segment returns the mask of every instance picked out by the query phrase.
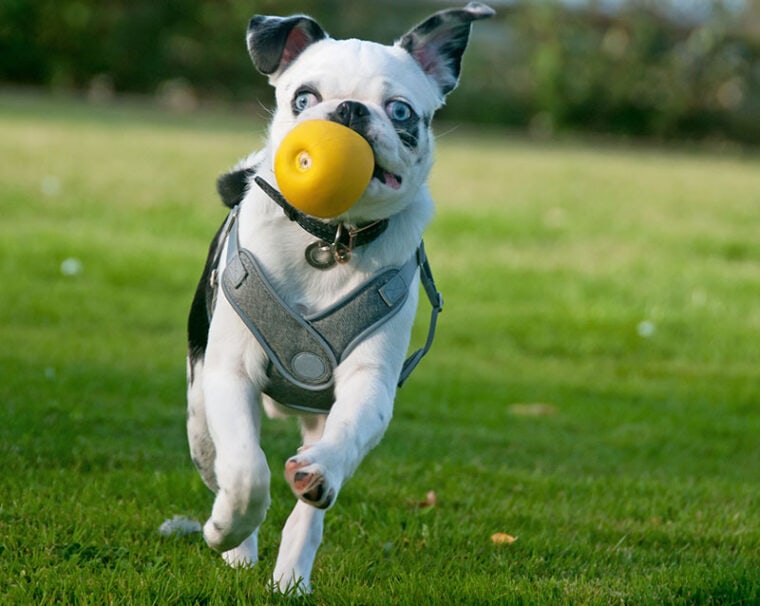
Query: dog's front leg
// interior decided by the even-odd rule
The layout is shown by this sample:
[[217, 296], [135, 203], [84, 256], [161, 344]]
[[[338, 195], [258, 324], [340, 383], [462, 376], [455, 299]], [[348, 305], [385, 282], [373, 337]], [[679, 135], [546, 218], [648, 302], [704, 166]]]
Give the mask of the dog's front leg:
[[325, 510], [334, 502], [344, 481], [351, 476], [367, 452], [379, 442], [390, 421], [395, 393], [395, 381], [388, 382], [388, 373], [366, 367], [352, 372], [350, 376], [341, 381], [336, 389], [337, 400], [325, 422], [324, 431], [304, 431], [304, 445], [296, 456], [286, 462], [286, 477], [295, 493], [300, 499], [287, 521], [282, 534], [282, 539], [273, 578], [276, 587], [281, 591], [295, 590], [300, 593], [309, 592], [311, 570], [322, 536]]
[[336, 401], [326, 420], [323, 435], [313, 443], [306, 442], [297, 455], [287, 460], [285, 468], [286, 477], [296, 495], [303, 501], [317, 508], [325, 509], [331, 506], [344, 482], [352, 475], [365, 455], [380, 441], [391, 419], [396, 386], [394, 380], [389, 380], [388, 373], [376, 368], [364, 367], [355, 370], [336, 386]]
[[[250, 536], [249, 543], [255, 542], [255, 538], [251, 536], [264, 519], [269, 505], [269, 492], [270, 474], [265, 455], [259, 445], [260, 408], [257, 402], [259, 394], [248, 378], [240, 372], [223, 368], [215, 368], [207, 363], [203, 378], [208, 426], [216, 451], [214, 468], [218, 489], [210, 518], [204, 526], [204, 538], [211, 547], [220, 551], [228, 551], [237, 547]], [[255, 562], [255, 554], [250, 554], [249, 561]], [[236, 554], [231, 554], [235, 560], [239, 559]]]
[[[323, 526], [325, 510], [316, 508], [299, 500], [284, 526], [278, 556], [273, 575], [273, 584], [281, 593], [294, 590], [300, 593], [307, 593], [311, 591], [310, 578], [315, 557], [322, 540]], [[323, 433], [326, 415], [306, 415], [300, 418], [304, 448], [320, 439]]]
[[356, 347], [335, 371], [335, 402], [325, 420], [323, 432], [311, 432], [315, 441], [306, 440], [299, 453], [286, 462], [285, 475], [294, 493], [303, 501], [317, 508], [326, 509], [333, 504], [343, 484], [354, 472], [367, 453], [379, 443], [391, 420], [398, 379], [408, 345], [418, 299], [416, 279], [410, 290], [410, 295], [402, 310], [366, 340]]
[[281, 592], [295, 591], [302, 594], [311, 592], [310, 578], [315, 557], [322, 540], [323, 527], [325, 510], [316, 508], [299, 500], [288, 518], [282, 532], [282, 538], [273, 576], [274, 586]]

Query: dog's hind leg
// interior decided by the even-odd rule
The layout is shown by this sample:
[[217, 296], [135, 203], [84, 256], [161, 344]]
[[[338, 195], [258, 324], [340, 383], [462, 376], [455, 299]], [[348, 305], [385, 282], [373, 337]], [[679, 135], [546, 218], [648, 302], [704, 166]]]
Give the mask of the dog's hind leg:
[[258, 560], [258, 527], [254, 532], [237, 547], [222, 553], [222, 557], [228, 565], [234, 568], [241, 568], [254, 566]]
[[[258, 403], [258, 392], [245, 377], [236, 372], [222, 368], [211, 370], [207, 360], [203, 380], [203, 388], [207, 424], [215, 449], [214, 474], [218, 487], [211, 516], [204, 526], [204, 537], [209, 546], [223, 552], [232, 550], [248, 539], [264, 520], [269, 504], [269, 492], [270, 474], [265, 455], [259, 445], [260, 407]], [[249, 543], [244, 549], [250, 552], [253, 545]], [[230, 558], [237, 559], [237, 555], [230, 554]]]
[[[202, 381], [203, 361], [196, 361], [192, 371], [188, 375], [188, 405], [187, 428], [188, 438], [192, 459], [204, 482], [215, 493], [219, 491], [214, 467], [216, 456], [216, 450], [208, 428], [202, 388]], [[232, 549], [223, 552], [222, 557], [231, 567], [251, 567], [258, 561], [258, 527], [239, 545]]]
[[203, 390], [203, 375], [210, 323], [208, 306], [213, 298], [210, 291], [210, 278], [213, 269], [215, 253], [224, 228], [220, 228], [210, 246], [204, 270], [195, 292], [188, 319], [187, 392], [187, 434], [192, 459], [204, 482], [215, 493], [218, 489], [214, 469], [214, 463], [216, 455], [214, 444], [209, 432], [207, 423]]
[[214, 492], [219, 491], [214, 470], [214, 463], [216, 455], [214, 444], [209, 432], [206, 417], [202, 386], [203, 359], [195, 360], [188, 358], [187, 425], [187, 436], [192, 460], [201, 477], [208, 488]]

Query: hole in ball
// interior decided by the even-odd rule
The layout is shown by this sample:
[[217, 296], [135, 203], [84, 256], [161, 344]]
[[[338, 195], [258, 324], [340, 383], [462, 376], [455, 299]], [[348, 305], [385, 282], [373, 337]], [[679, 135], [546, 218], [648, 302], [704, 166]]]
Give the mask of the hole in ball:
[[308, 170], [312, 165], [312, 159], [308, 152], [302, 151], [297, 157], [298, 167], [302, 170]]

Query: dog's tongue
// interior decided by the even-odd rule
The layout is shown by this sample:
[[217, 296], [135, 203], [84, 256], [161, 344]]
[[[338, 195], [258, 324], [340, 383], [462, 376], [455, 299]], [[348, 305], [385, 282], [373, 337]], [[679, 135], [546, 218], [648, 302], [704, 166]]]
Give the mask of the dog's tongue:
[[376, 165], [374, 175], [379, 180], [384, 184], [393, 189], [398, 190], [401, 186], [401, 178], [386, 170]]
[[385, 180], [385, 184], [392, 188], [396, 190], [401, 187], [401, 182], [397, 176], [385, 170], [384, 176]]
[[378, 179], [382, 183], [392, 189], [396, 190], [400, 189], [402, 181], [401, 177], [390, 172], [377, 164], [375, 164], [373, 175], [373, 177]]

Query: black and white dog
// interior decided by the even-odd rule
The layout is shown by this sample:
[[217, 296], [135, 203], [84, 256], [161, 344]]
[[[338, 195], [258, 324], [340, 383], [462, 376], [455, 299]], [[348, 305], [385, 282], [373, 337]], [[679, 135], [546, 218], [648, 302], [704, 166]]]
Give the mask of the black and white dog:
[[[260, 401], [270, 415], [291, 411], [301, 415], [303, 446], [285, 464], [285, 477], [299, 499], [284, 528], [272, 583], [281, 591], [309, 592], [313, 561], [322, 537], [324, 513], [367, 453], [381, 440], [391, 418], [397, 386], [421, 356], [404, 363], [421, 282], [436, 310], [440, 305], [421, 246], [422, 234], [434, 211], [426, 181], [432, 164], [431, 118], [457, 83], [472, 22], [494, 15], [491, 8], [474, 2], [461, 9], [444, 10], [433, 15], [389, 46], [355, 39], [333, 41], [313, 19], [300, 15], [286, 18], [257, 16], [250, 21], [246, 40], [254, 64], [276, 89], [276, 105], [265, 148], [242, 161], [219, 181], [220, 195], [234, 209], [214, 240], [189, 318], [188, 395], [188, 434], [192, 458], [206, 484], [216, 495], [211, 515], [203, 528], [204, 539], [232, 566], [251, 566], [257, 561], [257, 532], [269, 505], [270, 470], [260, 444]], [[279, 193], [273, 169], [273, 155], [286, 134], [301, 122], [315, 119], [336, 121], [355, 130], [369, 142], [375, 158], [374, 176], [358, 203], [334, 220], [319, 220], [294, 210]]]

